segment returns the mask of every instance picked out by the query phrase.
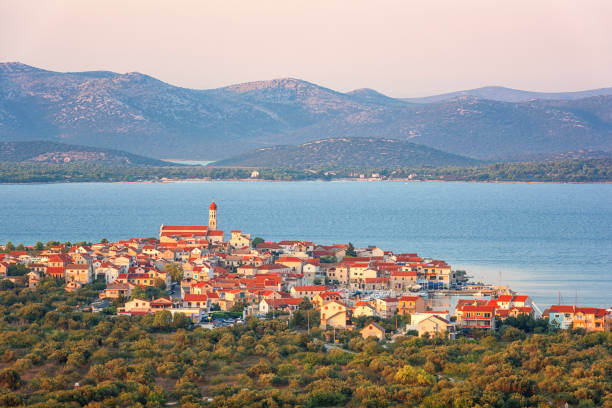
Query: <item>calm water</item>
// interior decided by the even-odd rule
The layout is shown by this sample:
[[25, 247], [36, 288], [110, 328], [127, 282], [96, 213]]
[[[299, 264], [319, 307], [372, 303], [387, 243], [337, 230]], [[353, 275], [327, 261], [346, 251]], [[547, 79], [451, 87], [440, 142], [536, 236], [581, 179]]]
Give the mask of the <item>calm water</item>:
[[530, 295], [542, 306], [556, 302], [559, 290], [564, 302], [573, 303], [577, 292], [578, 304], [612, 307], [612, 185], [432, 183], [367, 182], [179, 182], [160, 184], [134, 183], [115, 184], [110, 183], [29, 185], [0, 185], [0, 242], [31, 243], [54, 239], [65, 241], [116, 239], [157, 235], [160, 224], [207, 223], [208, 205], [213, 197], [219, 205], [219, 226], [226, 231], [237, 229], [271, 240], [300, 238], [326, 244], [352, 241], [357, 246], [375, 245], [396, 251], [408, 251], [446, 260], [455, 267], [466, 268], [475, 279], [495, 283], [501, 282]]

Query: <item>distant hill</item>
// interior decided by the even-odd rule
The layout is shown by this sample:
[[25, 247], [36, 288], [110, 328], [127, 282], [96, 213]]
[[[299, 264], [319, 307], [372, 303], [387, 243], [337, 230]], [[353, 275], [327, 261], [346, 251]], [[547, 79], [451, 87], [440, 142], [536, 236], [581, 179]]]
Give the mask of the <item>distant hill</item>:
[[333, 138], [309, 142], [296, 146], [277, 146], [262, 148], [227, 159], [213, 163], [213, 166], [290, 168], [315, 168], [326, 167], [349, 168], [380, 168], [433, 166], [437, 167], [477, 165], [482, 162], [469, 158], [447, 153], [424, 146], [404, 141], [374, 138]]
[[537, 99], [550, 100], [573, 100], [603, 95], [612, 95], [612, 87], [581, 91], [571, 92], [537, 92], [520, 90], [497, 86], [489, 86], [469, 90], [465, 90], [430, 96], [410, 98], [400, 98], [404, 101], [414, 103], [434, 103], [465, 96], [471, 96], [479, 98], [504, 102], [524, 102]]
[[171, 163], [116, 150], [44, 141], [29, 141], [27, 142], [0, 142], [0, 162], [13, 162], [50, 163], [82, 163], [122, 165], [137, 166], [143, 165], [156, 166], [165, 166], [176, 165]]
[[[612, 151], [612, 96], [609, 89], [555, 95], [555, 100], [548, 100], [548, 95], [500, 88], [482, 88], [476, 96], [462, 93], [429, 103], [414, 103], [389, 97], [369, 89], [341, 93], [303, 80], [288, 78], [253, 82], [209, 90], [195, 90], [177, 87], [139, 73], [120, 74], [104, 71], [61, 73], [44, 70], [18, 63], [1, 63], [0, 68], [0, 141], [44, 140], [123, 150], [150, 157], [212, 160], [225, 158], [266, 146], [299, 144], [325, 138], [363, 137], [402, 140], [420, 144], [455, 154], [483, 159], [523, 159], [584, 149]], [[515, 94], [516, 102], [498, 101]]]

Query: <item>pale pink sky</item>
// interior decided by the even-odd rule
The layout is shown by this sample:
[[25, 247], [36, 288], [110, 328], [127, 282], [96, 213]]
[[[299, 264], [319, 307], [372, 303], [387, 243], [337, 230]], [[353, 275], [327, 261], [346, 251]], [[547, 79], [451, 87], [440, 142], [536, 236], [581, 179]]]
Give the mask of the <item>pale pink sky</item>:
[[398, 1], [376, 0], [319, 1], [271, 0], [172, 1], [134, 0], [1, 0], [0, 5], [0, 61], [19, 61], [46, 69], [63, 71], [108, 70], [119, 72], [139, 71], [173, 84], [193, 88], [211, 88], [242, 82], [292, 76], [342, 91], [368, 86], [395, 97], [419, 96], [490, 85], [545, 91], [568, 91], [612, 86], [612, 1], [574, 0], [447, 1], [433, 0]]

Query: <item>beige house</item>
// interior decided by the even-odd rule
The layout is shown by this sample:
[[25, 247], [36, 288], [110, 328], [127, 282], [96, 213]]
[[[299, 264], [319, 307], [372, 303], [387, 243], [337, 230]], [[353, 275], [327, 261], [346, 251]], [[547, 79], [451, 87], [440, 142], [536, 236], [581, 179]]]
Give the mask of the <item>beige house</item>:
[[417, 324], [419, 336], [423, 336], [426, 332], [431, 336], [438, 334], [440, 334], [454, 338], [455, 334], [455, 325], [440, 316], [433, 314], [428, 317], [422, 320]]
[[291, 256], [284, 256], [286, 257], [281, 257], [274, 263], [281, 265], [283, 265], [289, 268], [291, 273], [301, 273], [302, 269], [303, 261], [299, 258]]
[[100, 298], [105, 298], [116, 299], [122, 297], [126, 299], [130, 299], [132, 289], [136, 286], [130, 283], [112, 283], [108, 284], [104, 292], [101, 292], [99, 295]]
[[135, 298], [125, 303], [124, 307], [118, 309], [118, 313], [135, 314], [148, 314], [151, 310], [150, 301], [142, 299]]
[[370, 337], [376, 337], [379, 341], [384, 339], [385, 335], [385, 329], [379, 325], [373, 322], [372, 323], [366, 324], [366, 325], [360, 332], [363, 339], [366, 339]]
[[306, 298], [312, 301], [314, 297], [326, 291], [326, 287], [322, 285], [316, 286], [294, 286], [290, 289], [290, 293], [292, 297], [297, 298]]
[[379, 278], [366, 278], [364, 283], [363, 285], [363, 289], [372, 291], [375, 290], [387, 290], [389, 287], [389, 278], [387, 277], [381, 277]]
[[74, 281], [83, 284], [87, 284], [93, 282], [93, 277], [92, 266], [89, 264], [70, 264], [65, 267], [65, 278], [66, 282]]
[[370, 273], [369, 275], [365, 275], [365, 271], [369, 269], [369, 263], [365, 262], [366, 263], [354, 263], [350, 264], [349, 273], [349, 277], [351, 281], [362, 281], [368, 277], [377, 277], [375, 270], [370, 270], [374, 274]]
[[257, 269], [255, 266], [251, 265], [242, 265], [237, 267], [237, 272], [239, 275], [248, 276], [254, 276], [256, 273]]
[[360, 301], [355, 304], [353, 311], [353, 316], [356, 317], [369, 317], [378, 316], [374, 307], [368, 303], [363, 301]]
[[405, 315], [407, 314], [420, 313], [425, 311], [425, 303], [424, 299], [419, 296], [401, 296], [398, 301], [398, 314]]
[[36, 289], [38, 286], [40, 279], [40, 275], [38, 272], [32, 271], [26, 275], [28, 278], [28, 288], [32, 289]]
[[304, 279], [308, 284], [312, 284], [320, 270], [319, 266], [309, 263], [305, 263], [302, 268], [302, 272], [304, 275]]
[[393, 297], [388, 297], [386, 298], [382, 298], [376, 299], [374, 305], [379, 316], [385, 319], [391, 318], [394, 315], [398, 308], [398, 299]]
[[326, 275], [327, 279], [331, 282], [337, 282], [341, 285], [348, 285], [349, 281], [349, 272], [350, 268], [346, 265], [340, 264], [334, 268], [328, 269]]
[[323, 305], [320, 310], [321, 316], [321, 320], [320, 327], [323, 329], [332, 328], [345, 329], [347, 326], [347, 308], [344, 304], [337, 301], [331, 301]]
[[391, 289], [397, 292], [407, 292], [413, 286], [417, 284], [417, 271], [391, 271], [390, 278], [390, 283]]
[[250, 234], [243, 234], [240, 229], [231, 231], [230, 246], [233, 248], [242, 248], [251, 246], [251, 238]]
[[302, 299], [296, 298], [282, 298], [278, 299], [263, 299], [259, 304], [259, 313], [264, 315], [270, 313], [274, 311], [285, 311], [292, 312], [298, 309]]

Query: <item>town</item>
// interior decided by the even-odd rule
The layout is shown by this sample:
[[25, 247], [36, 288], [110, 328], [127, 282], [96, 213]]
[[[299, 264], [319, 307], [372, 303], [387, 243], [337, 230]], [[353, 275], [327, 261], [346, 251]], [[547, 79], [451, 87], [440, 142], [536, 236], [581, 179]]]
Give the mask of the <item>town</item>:
[[[308, 330], [316, 322], [321, 329], [347, 330], [359, 329], [362, 336], [388, 340], [397, 335], [444, 336], [451, 339], [474, 330], [495, 330], [497, 322], [520, 317], [548, 319], [548, 324], [559, 329], [581, 328], [590, 331], [610, 331], [612, 326], [612, 309], [556, 304], [542, 311], [528, 295], [514, 293], [509, 288], [472, 283], [464, 271], [455, 271], [445, 261], [422, 257], [415, 253], [395, 253], [376, 247], [356, 248], [351, 244], [322, 245], [300, 240], [269, 242], [238, 230], [232, 230], [227, 241], [223, 230], [218, 229], [218, 206], [213, 201], [209, 207], [208, 225], [161, 225], [158, 238], [133, 238], [125, 241], [67, 245], [57, 242], [47, 247], [14, 248], [12, 244], [5, 245], [0, 256], [0, 274], [1, 278], [35, 289], [42, 278], [50, 277], [65, 281], [65, 291], [76, 291], [89, 283], [102, 282], [99, 299], [87, 307], [93, 312], [113, 309], [115, 314], [131, 316], [162, 313], [172, 317], [188, 318], [191, 325], [209, 328], [243, 323], [251, 316], [262, 319], [289, 319], [298, 310], [308, 309]], [[442, 298], [448, 302], [442, 307], [434, 300]], [[388, 331], [380, 322], [392, 322]], [[362, 322], [357, 329], [355, 321]]]

